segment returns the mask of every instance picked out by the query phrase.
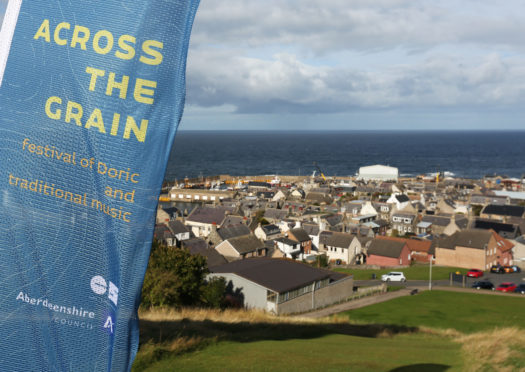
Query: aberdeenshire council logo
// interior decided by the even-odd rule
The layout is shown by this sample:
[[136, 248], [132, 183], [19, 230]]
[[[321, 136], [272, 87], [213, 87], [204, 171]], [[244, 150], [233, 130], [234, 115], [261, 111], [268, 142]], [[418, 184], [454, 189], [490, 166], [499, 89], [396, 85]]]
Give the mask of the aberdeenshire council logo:
[[82, 306], [59, 304], [54, 303], [47, 298], [36, 298], [32, 297], [27, 293], [20, 291], [15, 300], [20, 301], [32, 306], [49, 310], [53, 315], [53, 321], [57, 324], [91, 330], [93, 327], [93, 320], [95, 317], [95, 312], [89, 310], [82, 307]]
[[[92, 291], [96, 294], [101, 296], [107, 294], [108, 299], [113, 303], [116, 307], [118, 303], [118, 297], [119, 289], [114, 283], [109, 280], [109, 284], [104, 277], [97, 275], [92, 278], [90, 283]], [[105, 321], [103, 325], [103, 329], [107, 331], [111, 336], [114, 332], [115, 324], [115, 319], [113, 313], [109, 312], [105, 317]]]

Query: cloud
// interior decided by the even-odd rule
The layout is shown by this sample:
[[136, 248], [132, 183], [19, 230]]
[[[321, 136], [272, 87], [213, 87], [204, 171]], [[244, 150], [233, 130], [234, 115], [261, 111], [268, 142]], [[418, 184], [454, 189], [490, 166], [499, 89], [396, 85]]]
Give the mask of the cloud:
[[241, 114], [276, 114], [347, 113], [360, 111], [400, 109], [433, 109], [448, 108], [465, 109], [508, 108], [521, 109], [525, 90], [525, 59], [521, 37], [525, 32], [525, 23], [518, 20], [525, 11], [525, 3], [512, 0], [497, 4], [491, 1], [442, 1], [438, 2], [398, 0], [359, 1], [341, 0], [252, 0], [209, 0], [202, 3], [195, 23], [188, 63], [188, 103], [194, 108], [228, 107]]

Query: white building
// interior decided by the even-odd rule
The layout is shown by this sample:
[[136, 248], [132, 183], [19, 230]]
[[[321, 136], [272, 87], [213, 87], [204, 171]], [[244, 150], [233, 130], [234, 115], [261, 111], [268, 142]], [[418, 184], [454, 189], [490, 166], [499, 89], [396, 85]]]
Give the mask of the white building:
[[359, 173], [357, 179], [367, 181], [373, 180], [384, 181], [396, 181], [397, 183], [399, 173], [397, 168], [388, 166], [380, 165], [373, 165], [371, 166], [359, 167]]

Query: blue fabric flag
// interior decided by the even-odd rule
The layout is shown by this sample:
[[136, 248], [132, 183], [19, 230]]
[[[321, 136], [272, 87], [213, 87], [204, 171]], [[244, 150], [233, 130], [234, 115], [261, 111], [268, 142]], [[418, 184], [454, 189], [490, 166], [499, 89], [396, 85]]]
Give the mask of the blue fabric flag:
[[168, 157], [184, 105], [186, 55], [191, 28], [199, 0], [91, 0], [0, 0], [3, 23], [0, 38], [0, 148], [2, 160], [0, 164], [0, 329], [3, 343], [0, 349], [0, 371], [129, 371], [138, 346], [138, 310], [141, 288], [149, 255], [159, 193]]

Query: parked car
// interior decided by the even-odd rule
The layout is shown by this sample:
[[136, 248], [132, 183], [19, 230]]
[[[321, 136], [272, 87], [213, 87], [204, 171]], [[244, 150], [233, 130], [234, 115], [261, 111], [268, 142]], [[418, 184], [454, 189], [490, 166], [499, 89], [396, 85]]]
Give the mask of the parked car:
[[486, 289], [495, 290], [495, 287], [493, 283], [487, 280], [483, 280], [481, 281], [477, 281], [473, 283], [472, 288], [481, 289]]
[[514, 292], [518, 293], [525, 294], [525, 284], [523, 283], [521, 284], [519, 284], [514, 291]]
[[503, 269], [504, 273], [513, 273], [515, 272], [512, 266], [508, 265], [504, 266], [503, 265]]
[[491, 273], [504, 273], [503, 267], [499, 266], [492, 266], [490, 270]]
[[389, 273], [382, 275], [381, 280], [384, 282], [396, 281], [400, 282], [404, 282], [407, 280], [406, 279], [403, 272], [389, 272]]
[[482, 276], [483, 276], [483, 271], [478, 269], [470, 269], [467, 273], [467, 277], [478, 278]]
[[495, 289], [502, 292], [513, 292], [517, 287], [515, 283], [507, 282], [503, 282], [505, 283], [502, 283]]
[[513, 271], [518, 273], [521, 272], [521, 268], [520, 267], [516, 265], [512, 265], [511, 268], [512, 266]]

